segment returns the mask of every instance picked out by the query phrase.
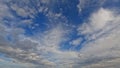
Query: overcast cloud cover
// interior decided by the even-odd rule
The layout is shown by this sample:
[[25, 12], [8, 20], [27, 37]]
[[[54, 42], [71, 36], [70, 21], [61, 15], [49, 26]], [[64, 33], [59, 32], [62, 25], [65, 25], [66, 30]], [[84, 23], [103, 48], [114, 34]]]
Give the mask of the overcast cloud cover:
[[[62, 1], [56, 0], [0, 0], [0, 68], [119, 68], [120, 66], [120, 33], [120, 4], [119, 6], [120, 0], [74, 0], [76, 1], [68, 0], [60, 0]], [[76, 12], [78, 14], [75, 16]], [[73, 10], [74, 11], [69, 11], [69, 10]]]

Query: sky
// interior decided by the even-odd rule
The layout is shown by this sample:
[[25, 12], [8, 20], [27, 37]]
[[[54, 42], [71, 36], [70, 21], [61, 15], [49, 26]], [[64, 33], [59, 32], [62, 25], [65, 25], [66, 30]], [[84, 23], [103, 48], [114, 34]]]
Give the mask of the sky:
[[120, 0], [0, 0], [0, 68], [119, 68], [120, 66], [120, 33]]

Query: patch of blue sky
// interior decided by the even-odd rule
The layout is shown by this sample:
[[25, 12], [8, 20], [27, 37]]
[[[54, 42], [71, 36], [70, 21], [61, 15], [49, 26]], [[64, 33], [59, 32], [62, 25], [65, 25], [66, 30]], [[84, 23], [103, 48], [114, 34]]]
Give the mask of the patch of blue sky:
[[43, 13], [40, 13], [36, 14], [36, 16], [32, 19], [32, 23], [29, 25], [22, 25], [21, 27], [25, 29], [25, 35], [27, 35], [31, 36], [39, 32], [39, 33], [43, 33], [46, 29], [47, 31], [48, 25], [47, 27], [48, 19]]
[[47, 27], [47, 25], [46, 25], [48, 22], [48, 18], [42, 13], [38, 13], [33, 20], [33, 26], [39, 25], [37, 26], [38, 27], [34, 29], [39, 29], [40, 31], [44, 31]]
[[[68, 35], [67, 36], [69, 39], [67, 41], [63, 41], [60, 45], [60, 48], [59, 49], [63, 51], [71, 50], [74, 51], [78, 51], [82, 48], [84, 44], [87, 40], [85, 39], [85, 35], [77, 35], [77, 33], [76, 29], [72, 29], [74, 30]], [[76, 39], [77, 39], [80, 38], [82, 39], [79, 45], [75, 46], [77, 45], [70, 44], [70, 42]]]
[[68, 42], [71, 42], [73, 40], [69, 41], [71, 40], [61, 43], [60, 48], [60, 50], [65, 51], [79, 51], [83, 46], [86, 41], [83, 37], [79, 45], [73, 45]]
[[106, 0], [105, 4], [103, 6], [104, 8], [115, 9], [120, 9], [120, 0]]
[[[31, 36], [34, 35], [35, 33], [37, 33], [37, 32], [42, 32], [45, 31], [47, 29], [47, 25], [46, 25], [48, 23], [48, 19], [47, 16], [44, 15], [44, 13], [40, 12], [37, 13], [37, 14], [33, 15], [34, 16], [34, 18], [31, 18], [28, 16], [27, 17], [23, 17], [17, 14], [17, 12], [15, 10], [10, 9], [10, 11], [13, 16], [16, 17], [16, 19], [12, 21], [13, 22], [14, 21], [14, 22], [17, 22], [17, 21], [23, 21], [23, 20], [33, 20], [31, 21], [33, 23], [29, 25], [28, 24], [22, 24], [18, 26], [17, 27], [23, 28], [25, 30], [25, 35], [28, 35]], [[35, 11], [38, 11], [37, 9], [38, 9], [38, 7], [36, 7], [36, 5], [33, 5], [34, 7], [32, 7], [33, 9], [35, 9]], [[9, 18], [6, 18], [4, 20], [11, 22], [9, 20]], [[6, 23], [6, 25], [9, 25], [10, 26], [11, 24], [10, 23]], [[33, 3], [31, 2], [30, 3], [32, 5]], [[8, 6], [9, 6], [9, 3]], [[11, 7], [8, 7], [11, 8]], [[30, 7], [31, 8], [31, 7]]]
[[75, 1], [69, 0], [65, 0], [67, 1], [58, 0], [60, 1], [56, 1], [56, 3], [52, 6], [51, 10], [52, 8], [52, 12], [57, 13], [63, 13], [61, 14], [67, 18], [69, 23], [76, 24], [81, 22], [78, 21], [80, 21], [78, 13], [79, 13], [78, 10], [78, 8], [76, 7], [79, 2], [78, 0], [73, 0]]

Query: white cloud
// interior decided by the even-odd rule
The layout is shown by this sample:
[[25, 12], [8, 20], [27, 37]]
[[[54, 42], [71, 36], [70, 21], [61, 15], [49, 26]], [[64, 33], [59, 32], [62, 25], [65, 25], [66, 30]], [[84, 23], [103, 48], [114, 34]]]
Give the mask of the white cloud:
[[[83, 30], [83, 32], [86, 32], [85, 35], [87, 38], [86, 37], [86, 42], [82, 49], [81, 49], [79, 53], [80, 53], [81, 56], [80, 57], [79, 61], [74, 66], [77, 68], [81, 67], [82, 68], [110, 68], [108, 67], [114, 68], [112, 67], [116, 68], [120, 65], [118, 65], [120, 62], [119, 62], [115, 59], [119, 59], [120, 55], [119, 49], [120, 44], [119, 42], [120, 38], [119, 34], [120, 34], [119, 28], [120, 30], [120, 25], [119, 20], [120, 22], [120, 16], [115, 14], [115, 12], [107, 9], [102, 9], [104, 8], [100, 9], [96, 12], [92, 14], [93, 15], [89, 17], [90, 21], [82, 26], [78, 28]], [[89, 30], [85, 28], [90, 28], [87, 26], [91, 26], [92, 25]], [[80, 31], [79, 34], [82, 34], [82, 31]], [[84, 28], [82, 27], [85, 26]], [[90, 34], [92, 35], [89, 35]]]
[[[0, 39], [1, 37], [0, 42], [0, 52], [6, 55], [7, 56], [12, 58], [18, 61], [19, 62], [27, 63], [31, 63], [36, 65], [37, 63], [37, 65], [40, 64], [40, 65], [44, 64], [45, 66], [49, 65], [48, 66], [52, 64], [53, 64], [53, 63], [49, 61], [46, 59], [44, 59], [41, 55], [37, 55], [39, 54], [34, 51], [38, 50], [36, 49], [36, 45], [38, 45], [38, 43], [34, 42], [34, 39], [32, 42], [32, 39], [27, 39], [19, 38], [17, 34], [17, 36], [13, 35], [12, 39], [13, 37], [14, 39], [14, 37], [18, 39], [13, 42], [15, 43], [10, 43], [10, 41], [6, 39], [5, 40], [7, 32], [2, 31], [0, 32], [4, 32], [0, 34]], [[28, 38], [26, 37], [24, 36], [24, 38]], [[14, 34], [14, 31], [12, 31], [13, 33]], [[19, 33], [18, 31], [17, 33]], [[3, 34], [4, 33], [6, 34]]]
[[[0, 39], [1, 37], [0, 42], [1, 40], [0, 45], [0, 52], [1, 52], [8, 56], [9, 57], [13, 58], [14, 59], [19, 62], [27, 63], [31, 63], [37, 65], [35, 66], [41, 67], [39, 66], [44, 67], [45, 65], [45, 68], [50, 66], [52, 67], [56, 67], [56, 65], [63, 66], [63, 65], [66, 66], [66, 64], [69, 66], [68, 64], [73, 63], [74, 63], [74, 59], [77, 58], [77, 53], [75, 52], [69, 51], [65, 51], [67, 52], [61, 51], [59, 50], [60, 44], [65, 38], [65, 34], [68, 33], [61, 25], [59, 25], [50, 29], [44, 33], [40, 35], [36, 35], [37, 38], [33, 37], [27, 37], [22, 34], [23, 33], [22, 29], [14, 28], [9, 28], [2, 24], [1, 23], [0, 29], [1, 27], [1, 30]], [[8, 40], [6, 39], [6, 35], [9, 34], [12, 36], [10, 37], [15, 39], [13, 43], [12, 43]], [[67, 62], [69, 61], [70, 63]], [[60, 64], [62, 65], [59, 65]]]
[[[57, 60], [58, 65], [61, 61], [61, 63], [65, 61], [63, 58], [67, 59], [67, 61], [71, 58], [77, 57], [76, 56], [76, 54], [72, 52], [65, 52], [65, 53], [59, 50], [59, 46], [61, 42], [65, 39], [64, 36], [67, 32], [62, 26], [65, 26], [62, 24], [60, 24], [58, 20], [61, 18], [64, 19], [61, 14], [55, 14], [50, 11], [48, 12], [47, 7], [48, 6], [41, 6], [38, 4], [33, 6], [30, 4], [29, 6], [29, 1], [25, 1], [23, 0], [19, 2], [17, 1], [13, 1], [9, 0], [11, 1], [4, 1], [6, 2], [1, 1], [0, 5], [2, 5], [0, 9], [1, 13], [0, 14], [1, 18], [0, 22], [0, 52], [5, 54], [5, 55], [14, 59], [19, 62], [27, 63], [31, 63], [34, 64], [39, 67], [46, 68], [52, 66], [50, 67], [55, 67], [53, 66], [57, 64], [54, 61], [54, 59], [58, 59]], [[24, 29], [16, 26], [20, 25], [23, 24], [23, 26], [26, 22], [28, 23], [32, 22], [32, 20], [35, 16], [38, 13], [36, 12], [40, 13], [39, 12], [43, 13], [43, 14], [49, 12], [46, 15], [51, 21], [49, 22], [53, 22], [49, 24], [53, 27], [44, 32], [46, 33], [40, 33], [40, 35], [35, 34], [37, 35], [34, 37], [26, 37], [24, 34]], [[4, 20], [12, 24], [12, 26], [11, 27], [7, 27], [4, 23], [3, 18], [9, 17], [7, 16], [9, 15], [13, 18], [7, 18], [11, 20], [10, 21]], [[29, 16], [30, 16], [31, 19], [27, 20], [29, 19], [22, 20], [15, 16], [14, 13], [11, 13], [11, 10], [15, 12], [17, 16], [19, 16], [25, 18]], [[37, 0], [33, 3], [42, 3], [37, 1], [40, 1], [38, 0]], [[35, 7], [40, 7], [37, 9], [41, 11], [38, 11], [36, 10]], [[54, 56], [50, 55], [49, 53], [54, 54]], [[72, 56], [68, 59], [66, 58], [70, 56]], [[46, 57], [50, 56], [49, 57], [49, 58]], [[9, 36], [9, 40], [8, 38]]]
[[[100, 8], [100, 9], [91, 15], [88, 21], [89, 22], [86, 22], [81, 25], [80, 26], [77, 30], [78, 30], [78, 35], [88, 35], [88, 38], [90, 34], [91, 38], [95, 39], [96, 38], [108, 31], [113, 28], [117, 25], [119, 24], [115, 22], [115, 21], [119, 20], [114, 18], [118, 18], [120, 17], [115, 17], [116, 14], [113, 14], [115, 13], [110, 10], [102, 8]], [[116, 24], [112, 26], [107, 26], [113, 24], [115, 23], [116, 23]]]
[[[0, 11], [0, 43], [0, 52], [4, 54], [9, 57], [13, 58], [14, 60], [18, 62], [31, 64], [35, 65], [36, 67], [30, 67], [32, 68], [36, 68], [38, 66], [38, 68], [43, 67], [41, 68], [46, 68], [53, 67], [57, 64], [62, 63], [66, 60], [63, 59], [67, 59], [67, 61], [72, 57], [72, 58], [76, 57], [76, 54], [71, 52], [67, 53], [68, 52], [63, 53], [63, 52], [59, 50], [59, 46], [62, 41], [63, 41], [64, 37], [64, 36], [67, 32], [66, 31], [62, 26], [61, 28], [61, 24], [57, 24], [60, 22], [56, 20], [63, 16], [60, 14], [55, 14], [50, 11], [48, 11], [48, 7], [50, 6], [42, 6], [39, 4], [43, 3], [48, 5], [49, 2], [45, 1], [39, 2], [39, 0], [34, 1], [34, 2], [32, 3], [36, 5], [31, 5], [29, 2], [31, 1], [24, 1], [26, 0], [18, 1], [13, 0], [15, 1], [8, 0], [10, 1], [1, 1], [0, 4], [1, 6]], [[23, 25], [27, 23], [30, 24], [32, 23], [32, 19], [38, 14], [36, 13], [44, 13], [42, 14], [49, 13], [44, 16], [47, 16], [51, 21], [49, 22], [52, 22], [52, 28], [51, 28], [44, 33], [40, 33], [40, 37], [39, 35], [36, 35], [37, 38], [33, 37], [26, 37], [24, 34], [24, 29], [17, 27], [19, 25], [23, 24]], [[4, 23], [4, 22], [8, 22], [12, 24], [12, 26], [11, 27], [7, 27]], [[18, 18], [20, 17], [25, 18], [30, 17], [30, 19], [20, 20], [22, 19]], [[4, 18], [8, 18], [10, 20], [3, 20]], [[15, 15], [13, 15], [15, 14], [10, 12], [13, 11], [17, 14]], [[57, 60], [55, 64], [54, 59], [58, 59]], [[49, 53], [54, 54], [54, 56], [50, 55]], [[35, 6], [39, 8], [36, 10]], [[71, 56], [69, 59], [66, 58], [70, 56]], [[16, 17], [16, 15], [19, 16], [19, 17]], [[53, 26], [58, 25], [55, 27]], [[11, 66], [14, 67], [14, 66], [15, 65]], [[55, 22], [56, 24], [53, 23]], [[9, 40], [8, 38], [9, 36]], [[7, 64], [9, 64], [8, 62]], [[28, 64], [24, 64], [26, 65]], [[2, 67], [1, 65], [0, 67]], [[64, 20], [64, 17], [63, 18]], [[52, 20], [53, 19], [55, 20]], [[51, 23], [50, 24], [51, 26]], [[47, 58], [48, 57], [50, 58]]]
[[106, 9], [101, 8], [96, 12], [98, 13], [94, 13], [90, 18], [91, 24], [90, 22], [92, 28], [93, 26], [93, 29], [97, 29], [95, 30], [99, 29], [103, 29], [101, 28], [105, 27], [105, 25], [109, 24], [114, 18], [113, 13], [110, 11]]
[[[40, 0], [43, 2], [39, 2], [39, 0], [34, 1], [33, 5], [34, 4], [38, 2], [39, 3], [43, 3], [48, 5], [46, 6], [40, 6], [40, 4], [36, 4], [38, 5], [33, 7], [34, 6], [29, 7], [29, 1], [27, 1], [23, 0], [18, 2], [16, 1], [10, 4], [11, 9], [9, 11], [8, 8], [9, 7], [5, 5], [5, 3], [0, 2], [1, 7], [0, 10], [0, 23], [0, 52], [1, 52], [14, 59], [19, 62], [22, 62], [31, 64], [35, 64], [36, 68], [41, 68], [39, 67], [46, 68], [50, 68], [48, 67], [55, 68], [64, 68], [62, 67], [71, 68], [81, 68], [79, 67], [87, 68], [91, 67], [96, 68], [97, 66], [97, 68], [104, 64], [103, 68], [107, 66], [107, 67], [117, 65], [115, 65], [120, 63], [115, 59], [119, 59], [120, 54], [119, 51], [119, 45], [120, 35], [119, 37], [120, 31], [119, 32], [120, 27], [119, 25], [120, 17], [119, 15], [115, 15], [113, 11], [107, 9], [101, 8], [97, 11], [91, 15], [88, 22], [84, 23], [77, 29], [78, 33], [78, 35], [84, 35], [86, 40], [85, 46], [79, 51], [81, 52], [69, 51], [63, 51], [59, 50], [59, 49], [61, 42], [62, 42], [67, 39], [66, 36], [70, 32], [68, 31], [72, 29], [66, 29], [66, 24], [69, 26], [66, 22], [65, 16], [64, 18], [61, 13], [57, 14], [53, 13], [54, 12], [49, 11], [48, 6], [49, 1], [44, 0], [46, 1]], [[38, 34], [35, 35], [37, 36], [27, 37], [22, 33], [24, 33], [24, 29], [16, 27], [17, 26], [9, 27], [5, 26], [3, 23], [2, 18], [6, 17], [8, 15], [13, 19], [11, 20], [20, 20], [13, 15], [10, 14], [10, 11], [11, 10], [14, 10], [19, 16], [24, 17], [28, 17], [29, 15], [32, 19], [28, 20], [21, 20], [15, 25], [21, 25], [18, 23], [23, 22], [21, 23], [32, 22], [32, 20], [35, 16], [37, 13], [41, 12], [47, 14], [44, 16], [47, 16], [50, 20], [51, 23], [49, 23], [51, 27], [51, 28], [42, 33]], [[78, 38], [74, 40], [69, 44], [75, 45], [77, 45], [81, 44], [81, 42], [82, 38]], [[89, 0], [84, 1], [82, 0], [83, 1], [81, 5], [83, 4], [83, 6], [78, 6], [80, 9], [85, 7], [85, 3]], [[61, 19], [64, 24], [60, 24], [59, 22]], [[34, 7], [39, 7], [37, 12]], [[7, 38], [7, 36], [10, 36], [10, 39]], [[18, 3], [22, 3], [22, 6], [21, 4], [20, 4]], [[17, 22], [15, 21], [14, 21], [15, 23]], [[32, 67], [30, 68], [35, 68], [33, 67]], [[24, 6], [23, 3], [25, 4]], [[110, 62], [111, 64], [108, 63]]]
[[76, 45], [74, 46], [80, 45], [80, 44], [82, 40], [82, 38], [77, 38], [79, 39], [76, 39], [70, 42], [71, 45]]

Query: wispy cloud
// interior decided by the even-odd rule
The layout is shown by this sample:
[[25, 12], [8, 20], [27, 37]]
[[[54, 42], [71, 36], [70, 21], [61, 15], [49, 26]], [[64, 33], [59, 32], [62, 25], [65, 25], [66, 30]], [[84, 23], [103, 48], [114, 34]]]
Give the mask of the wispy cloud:
[[[15, 60], [15, 63], [10, 63], [14, 65], [11, 67], [16, 67], [17, 64], [18, 63], [23, 64], [21, 63], [25, 63], [25, 66], [29, 66], [26, 64], [34, 65], [30, 67], [33, 68], [82, 68], [103, 68], [119, 66], [120, 61], [118, 61], [120, 57], [119, 49], [120, 31], [119, 32], [120, 26], [119, 22], [120, 20], [120, 16], [116, 11], [109, 9], [104, 8], [100, 8], [91, 14], [89, 18], [84, 22], [78, 26], [73, 27], [73, 25], [68, 24], [68, 22], [65, 16], [61, 13], [55, 13], [50, 9], [51, 5], [51, 1], [53, 5], [54, 4], [54, 0], [34, 0], [36, 1], [28, 0], [23, 0], [19, 1], [13, 0], [0, 0], [0, 53], [2, 53], [11, 58]], [[34, 34], [36, 35], [29, 36], [25, 35], [25, 28], [19, 27], [22, 26], [28, 25], [31, 29], [37, 27], [35, 26], [39, 26], [39, 24], [32, 26], [30, 25], [35, 22], [32, 20], [40, 13], [41, 13], [47, 18], [48, 18], [49, 22], [45, 22], [48, 28], [45, 31]], [[76, 29], [77, 33], [76, 35], [79, 37], [71, 39], [70, 42], [66, 42], [70, 45], [76, 45], [74, 46], [85, 45], [79, 50], [81, 51], [74, 51], [68, 50], [64, 51], [60, 50], [61, 44], [65, 42], [69, 39], [67, 35], [69, 35], [72, 28]], [[88, 1], [88, 0], [82, 1], [84, 0], [81, 0], [79, 5], [78, 6], [80, 12], [83, 8], [89, 5], [90, 5]], [[106, 1], [102, 2], [99, 0], [100, 4], [98, 5], [101, 5]], [[4, 62], [3, 58], [1, 61], [4, 63]], [[68, 44], [64, 44], [65, 47]], [[4, 64], [1, 66], [0, 67], [4, 66]], [[83, 44], [83, 40], [85, 40], [84, 42]], [[6, 63], [7, 64], [9, 65], [9, 63]], [[85, 36], [83, 37], [80, 36]]]
[[[36, 5], [32, 6], [28, 4], [32, 1], [25, 1], [24, 3], [24, 0], [19, 2], [17, 1], [13, 1], [10, 0], [6, 1], [1, 1], [2, 8], [0, 9], [1, 13], [1, 17], [0, 30], [0, 52], [3, 53], [9, 57], [13, 58], [14, 59], [18, 62], [29, 63], [31, 63], [39, 67], [45, 68], [48, 67], [54, 67], [57, 65], [61, 66], [61, 65], [65, 65], [66, 62], [64, 61], [69, 61], [69, 59], [71, 63], [73, 63], [74, 62], [70, 60], [71, 58], [75, 58], [77, 57], [77, 53], [73, 52], [63, 52], [59, 50], [59, 47], [62, 41], [63, 42], [65, 39], [65, 35], [69, 32], [66, 30], [66, 26], [64, 29], [64, 26], [68, 25], [66, 24], [66, 20], [64, 21], [63, 19], [65, 19], [63, 15], [62, 17], [62, 14], [55, 14], [50, 11], [47, 10], [47, 6], [40, 6], [40, 4], [39, 3], [43, 3], [37, 0], [34, 2], [40, 2], [38, 3], [37, 7]], [[19, 25], [23, 25], [27, 23], [29, 23], [26, 25], [28, 25], [35, 22], [31, 20], [38, 14], [36, 13], [40, 13], [42, 12], [43, 14], [46, 13], [45, 15], [49, 18], [50, 22], [49, 25], [50, 23], [51, 28], [42, 33], [36, 35], [31, 37], [27, 37], [25, 34], [24, 36], [25, 30], [26, 29], [19, 27]], [[61, 22], [62, 21], [58, 20], [62, 18], [62, 19], [64, 23], [65, 24], [61, 24]], [[5, 19], [8, 17], [7, 15], [11, 15], [10, 16], [9, 20]], [[11, 26], [6, 26], [6, 21], [8, 25], [9, 23], [10, 25]], [[30, 17], [30, 19], [27, 19], [27, 17]], [[32, 4], [35, 4], [33, 1]], [[7, 12], [8, 14], [6, 15]], [[44, 3], [46, 3], [45, 1]], [[22, 2], [22, 6], [21, 4]], [[58, 64], [62, 64], [60, 65]], [[47, 3], [48, 5], [48, 2]], [[36, 9], [37, 8], [39, 9]], [[16, 13], [13, 13], [14, 12]], [[19, 21], [16, 21], [17, 20]], [[70, 56], [72, 57], [69, 57]]]
[[[120, 38], [119, 33], [120, 33], [119, 31], [120, 27], [119, 24], [120, 16], [115, 14], [114, 11], [109, 10], [105, 9], [101, 8], [103, 9], [99, 9], [97, 12], [93, 13], [93, 15], [89, 17], [90, 21], [88, 23], [84, 24], [83, 23], [83, 27], [80, 27], [78, 28], [83, 30], [78, 34], [83, 34], [88, 37], [87, 38], [86, 41], [89, 40], [85, 45], [80, 51], [81, 52], [79, 52], [81, 56], [80, 55], [80, 60], [78, 62], [78, 66], [76, 63], [75, 67], [78, 68], [79, 68], [79, 66], [83, 67], [84, 68], [90, 68], [88, 67], [97, 68], [109, 68], [110, 66], [113, 67], [117, 68], [117, 66], [120, 66], [116, 64], [120, 63], [115, 60], [118, 59], [119, 59], [119, 44], [120, 46], [119, 42]], [[89, 30], [85, 28], [88, 28], [89, 26]], [[110, 63], [112, 64], [109, 64]]]

